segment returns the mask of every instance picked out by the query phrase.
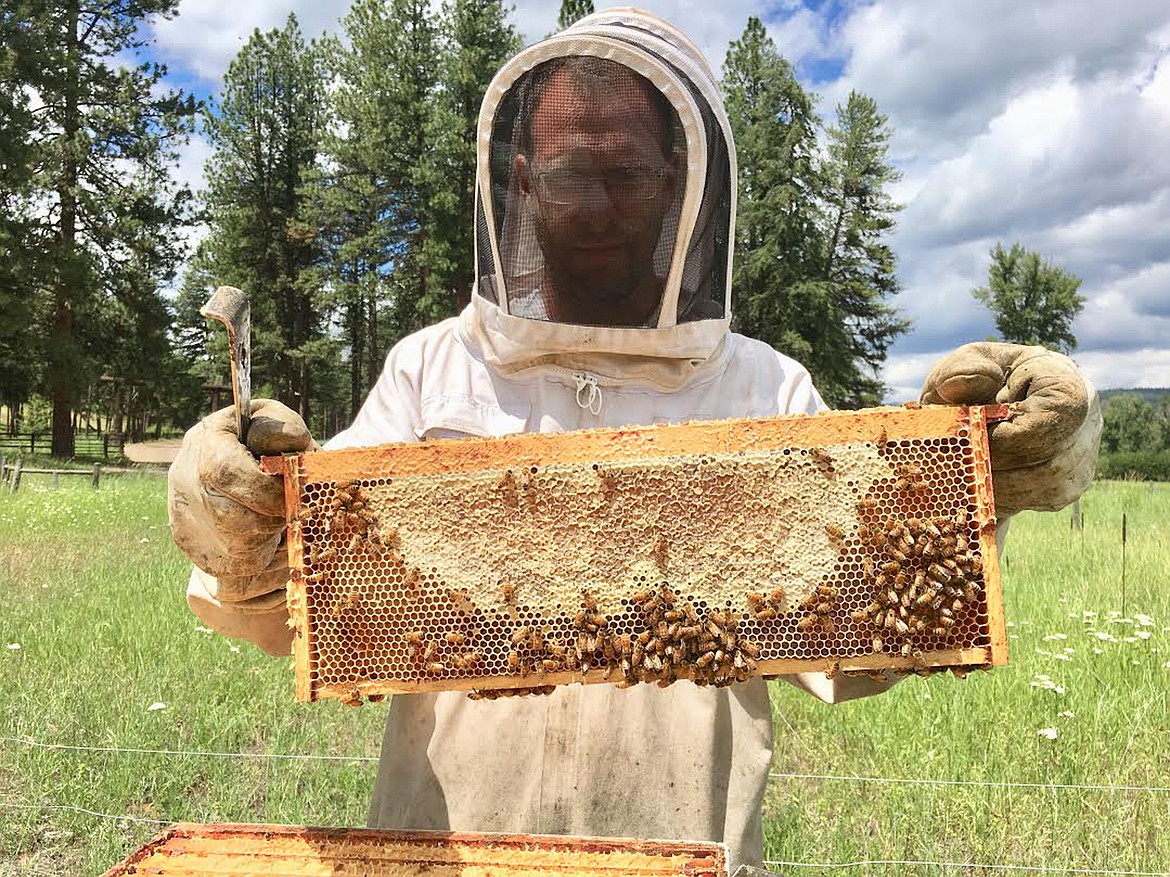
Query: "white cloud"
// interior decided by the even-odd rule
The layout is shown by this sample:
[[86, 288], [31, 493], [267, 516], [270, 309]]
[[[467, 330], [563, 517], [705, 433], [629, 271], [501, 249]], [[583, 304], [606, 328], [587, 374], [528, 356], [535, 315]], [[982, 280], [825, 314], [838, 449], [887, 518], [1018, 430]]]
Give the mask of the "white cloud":
[[224, 71], [255, 29], [266, 30], [283, 27], [290, 12], [295, 12], [306, 39], [337, 30], [337, 21], [349, 10], [350, 0], [323, 0], [288, 2], [273, 0], [252, 0], [246, 3], [230, 0], [181, 0], [175, 18], [156, 22], [154, 29], [157, 47], [160, 53], [217, 87]]

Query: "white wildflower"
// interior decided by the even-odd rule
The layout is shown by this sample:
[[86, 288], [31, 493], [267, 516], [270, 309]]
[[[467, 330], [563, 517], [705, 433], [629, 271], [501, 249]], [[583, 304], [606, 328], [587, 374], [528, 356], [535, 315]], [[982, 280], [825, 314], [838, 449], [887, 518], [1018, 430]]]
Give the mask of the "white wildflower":
[[197, 632], [207, 634], [212, 634], [215, 632], [211, 629], [203, 626], [197, 626], [193, 629]]
[[147, 711], [156, 711], [163, 710], [167, 708], [167, 703], [155, 701], [147, 707]]
[[1059, 713], [1058, 712], [1058, 716], [1063, 718], [1070, 719], [1075, 718], [1075, 713], [1071, 711], [1067, 710]]
[[1050, 740], [1055, 740], [1059, 735], [1057, 728], [1043, 728], [1038, 731], [1037, 735]]
[[1136, 620], [1138, 624], [1144, 627], [1154, 626], [1155, 622], [1153, 618], [1147, 615], [1140, 613], [1136, 615]]
[[14, 642], [7, 645], [6, 648], [11, 651], [18, 651], [22, 649], [22, 645], [18, 642]]
[[1058, 641], [1065, 640], [1068, 638], [1066, 634], [1062, 633], [1056, 633], [1045, 636], [1043, 639], [1045, 641]]
[[1142, 640], [1148, 640], [1152, 635], [1150, 631], [1144, 630], [1136, 630], [1135, 633], [1135, 637]]

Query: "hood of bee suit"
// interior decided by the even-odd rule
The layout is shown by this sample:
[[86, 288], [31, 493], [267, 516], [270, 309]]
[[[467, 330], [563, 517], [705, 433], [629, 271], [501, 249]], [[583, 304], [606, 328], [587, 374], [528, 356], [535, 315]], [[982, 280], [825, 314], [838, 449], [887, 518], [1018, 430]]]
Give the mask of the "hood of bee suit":
[[728, 332], [736, 187], [736, 160], [728, 121], [712, 71], [696, 46], [676, 27], [644, 11], [620, 8], [589, 15], [562, 32], [522, 51], [502, 68], [487, 89], [478, 122], [477, 145], [475, 287], [461, 324], [488, 362], [507, 373], [548, 363], [620, 379], [644, 379], [663, 388], [678, 386], [719, 355]]

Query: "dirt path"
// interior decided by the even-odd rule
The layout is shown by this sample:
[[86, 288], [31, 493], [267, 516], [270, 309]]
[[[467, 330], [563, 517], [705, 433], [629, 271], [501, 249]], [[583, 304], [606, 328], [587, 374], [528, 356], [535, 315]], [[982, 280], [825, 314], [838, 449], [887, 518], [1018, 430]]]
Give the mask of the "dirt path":
[[168, 464], [172, 462], [177, 454], [182, 440], [178, 438], [172, 438], [124, 445], [123, 453], [128, 460], [137, 463]]

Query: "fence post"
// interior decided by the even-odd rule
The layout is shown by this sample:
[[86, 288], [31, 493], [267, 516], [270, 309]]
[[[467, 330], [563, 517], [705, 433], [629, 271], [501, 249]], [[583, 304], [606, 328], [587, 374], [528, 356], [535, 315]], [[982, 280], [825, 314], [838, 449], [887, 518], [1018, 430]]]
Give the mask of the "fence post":
[[35, 453], [35, 449], [36, 433], [30, 433], [30, 454]]
[[14, 494], [18, 490], [20, 482], [22, 463], [19, 457], [14, 465], [14, 467], [11, 484], [11, 490]]
[[59, 486], [59, 471], [54, 470], [51, 477], [51, 486], [55, 491]]
[[108, 460], [109, 456], [109, 438], [108, 434], [102, 434], [103, 454], [103, 458]]
[[96, 490], [99, 486], [100, 475], [101, 469], [101, 463], [94, 463], [92, 477], [92, 487]]
[[7, 474], [6, 461], [5, 456], [0, 452], [0, 484], [5, 483]]

